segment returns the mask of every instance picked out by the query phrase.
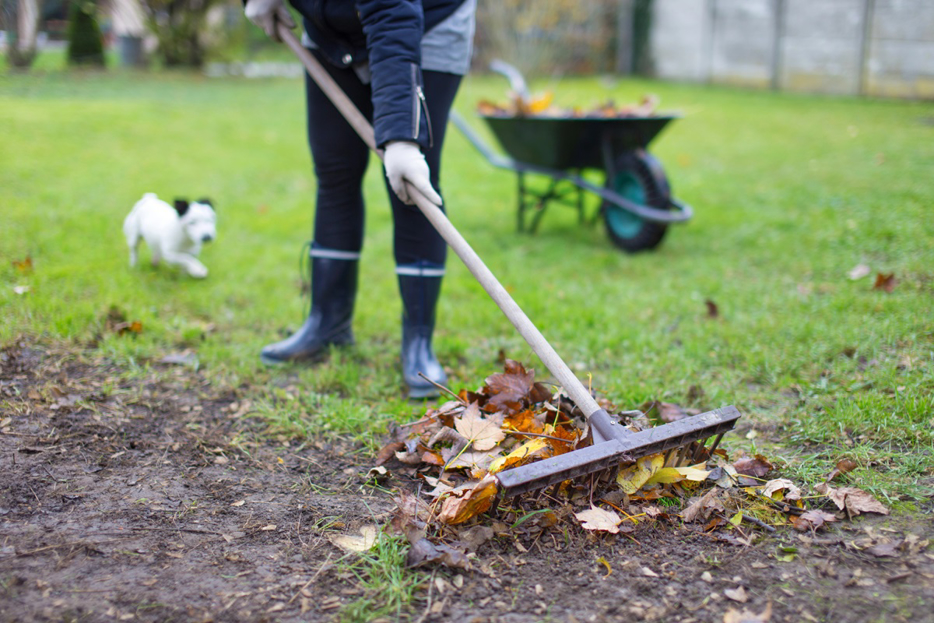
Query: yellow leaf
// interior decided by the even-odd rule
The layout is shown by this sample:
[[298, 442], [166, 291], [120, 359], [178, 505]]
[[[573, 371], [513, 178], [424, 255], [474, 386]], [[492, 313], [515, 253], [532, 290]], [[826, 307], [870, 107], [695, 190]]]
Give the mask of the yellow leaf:
[[515, 449], [505, 456], [500, 457], [493, 461], [489, 468], [489, 473], [496, 473], [503, 470], [517, 465], [531, 458], [542, 456], [551, 451], [547, 438], [533, 438]]
[[685, 476], [680, 473], [678, 468], [659, 468], [645, 483], [645, 485], [654, 484], [663, 484], [679, 482], [685, 480]]
[[617, 477], [617, 482], [624, 492], [628, 494], [633, 494], [645, 484], [664, 464], [664, 456], [660, 453], [641, 458], [633, 465], [621, 471]]
[[739, 526], [742, 520], [743, 516], [743, 511], [739, 511], [729, 519], [729, 523], [735, 526]]
[[598, 557], [597, 562], [603, 564], [607, 570], [606, 576], [602, 576], [605, 578], [612, 574], [612, 568], [608, 562], [605, 558], [601, 556], [602, 557]]
[[[710, 473], [710, 471], [696, 465], [697, 466], [687, 466], [674, 468], [687, 480], [698, 482], [704, 481]], [[701, 466], [704, 464], [698, 464]]]

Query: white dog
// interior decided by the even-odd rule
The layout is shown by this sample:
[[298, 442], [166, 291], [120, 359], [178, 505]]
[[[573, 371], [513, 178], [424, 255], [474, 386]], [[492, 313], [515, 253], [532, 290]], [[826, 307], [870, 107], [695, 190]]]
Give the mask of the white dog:
[[204, 199], [190, 203], [186, 200], [176, 198], [174, 208], [160, 199], [153, 193], [147, 193], [134, 206], [124, 222], [123, 228], [129, 248], [131, 267], [136, 265], [138, 258], [138, 247], [141, 239], [145, 240], [151, 251], [151, 263], [156, 266], [162, 259], [169, 264], [182, 266], [191, 277], [202, 278], [208, 276], [208, 269], [197, 259], [203, 243], [211, 241], [216, 237], [216, 215], [210, 200]]

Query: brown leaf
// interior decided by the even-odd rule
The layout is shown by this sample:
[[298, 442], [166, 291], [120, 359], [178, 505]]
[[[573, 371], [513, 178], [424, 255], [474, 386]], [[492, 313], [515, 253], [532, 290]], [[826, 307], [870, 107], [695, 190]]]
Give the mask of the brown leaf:
[[526, 371], [522, 364], [508, 359], [505, 363], [505, 373], [492, 375], [485, 380], [486, 385], [484, 391], [490, 398], [490, 402], [496, 406], [505, 406], [509, 403], [519, 403], [527, 397], [533, 386], [534, 370]]
[[27, 255], [23, 260], [13, 260], [12, 264], [15, 270], [20, 273], [24, 274], [32, 272], [33, 268], [33, 262], [31, 256]]
[[821, 483], [815, 487], [815, 491], [830, 498], [840, 510], [845, 510], [851, 516], [866, 513], [889, 514], [889, 510], [870, 494], [857, 488], [849, 487], [834, 489], [826, 483]]
[[829, 482], [833, 480], [838, 476], [849, 472], [857, 468], [858, 464], [853, 460], [844, 458], [839, 460], [836, 464], [834, 469], [830, 473], [825, 480], [825, 482]]
[[378, 452], [375, 464], [379, 466], [394, 457], [396, 453], [405, 449], [405, 443], [401, 441], [395, 441], [386, 445]]
[[714, 487], [701, 497], [697, 499], [680, 513], [683, 520], [688, 523], [696, 521], [698, 517], [705, 519], [709, 517], [711, 511], [722, 507], [718, 499], [721, 491], [718, 487]]
[[488, 476], [479, 481], [470, 481], [452, 491], [443, 501], [438, 519], [445, 524], [454, 525], [462, 523], [473, 517], [489, 510], [497, 492], [497, 482], [494, 476]]
[[615, 512], [606, 510], [596, 507], [591, 507], [590, 509], [575, 513], [575, 517], [581, 522], [581, 526], [586, 530], [601, 531], [612, 533], [619, 533], [618, 525], [623, 521]]
[[732, 464], [737, 473], [756, 478], [763, 478], [773, 469], [773, 465], [766, 460], [761, 454], [754, 457], [743, 457], [739, 459]]
[[897, 279], [895, 278], [894, 273], [885, 274], [881, 272], [877, 274], [873, 289], [882, 290], [888, 293], [892, 292], [897, 283]]
[[482, 452], [491, 449], [504, 439], [505, 435], [496, 421], [492, 419], [482, 417], [477, 403], [471, 403], [460, 418], [454, 418], [455, 429], [469, 441], [473, 450]]
[[671, 423], [700, 413], [697, 409], [684, 408], [676, 404], [656, 401], [650, 401], [643, 404], [640, 408], [647, 416], [651, 416], [654, 409], [656, 412], [657, 418], [666, 423]]
[[707, 299], [705, 303], [707, 310], [707, 318], [719, 318], [719, 312], [717, 304], [713, 300]]
[[825, 511], [815, 509], [806, 512], [798, 516], [792, 516], [791, 521], [795, 530], [802, 531], [815, 530], [821, 527], [824, 523], [828, 523], [836, 520], [836, 516]]
[[465, 553], [455, 548], [443, 543], [434, 544], [425, 537], [413, 543], [407, 555], [406, 564], [410, 569], [436, 563], [452, 568], [470, 569], [469, 561]]

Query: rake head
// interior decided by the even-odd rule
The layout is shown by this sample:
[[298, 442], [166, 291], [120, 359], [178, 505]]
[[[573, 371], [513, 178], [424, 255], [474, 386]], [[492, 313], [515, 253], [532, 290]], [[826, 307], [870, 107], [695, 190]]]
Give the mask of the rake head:
[[[680, 464], [685, 460], [693, 460], [703, 455], [705, 449], [709, 455], [715, 450], [725, 432], [733, 428], [740, 415], [735, 406], [726, 407], [634, 433], [617, 423], [602, 409], [593, 413], [588, 419], [594, 433], [594, 444], [585, 448], [501, 472], [496, 475], [505, 497], [547, 487], [558, 483], [632, 463], [642, 457], [662, 452], [666, 453], [666, 463]], [[715, 439], [708, 448], [707, 441], [711, 438]]]

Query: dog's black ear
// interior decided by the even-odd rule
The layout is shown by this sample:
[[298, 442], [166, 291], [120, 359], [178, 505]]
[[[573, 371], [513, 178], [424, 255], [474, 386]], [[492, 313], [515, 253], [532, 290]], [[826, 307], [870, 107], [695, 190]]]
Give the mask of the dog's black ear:
[[215, 208], [211, 199], [206, 197], [205, 197], [198, 199], [197, 203], [209, 205], [213, 210]]
[[174, 206], [179, 216], [184, 216], [187, 211], [189, 207], [189, 202], [184, 199], [175, 199]]

